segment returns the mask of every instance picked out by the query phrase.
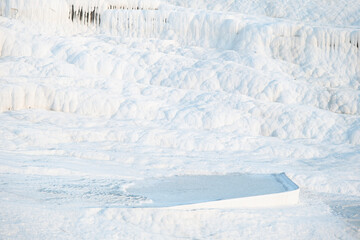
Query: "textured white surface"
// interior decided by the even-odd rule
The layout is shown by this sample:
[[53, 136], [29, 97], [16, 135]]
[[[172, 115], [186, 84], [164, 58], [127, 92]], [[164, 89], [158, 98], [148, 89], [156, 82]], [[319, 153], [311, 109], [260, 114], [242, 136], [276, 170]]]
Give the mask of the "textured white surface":
[[[295, 1], [260, 0], [256, 1], [131, 1], [121, 2], [123, 9], [109, 7], [114, 1], [0, 0], [0, 142], [0, 239], [250, 239], [357, 239], [360, 227], [360, 104], [360, 94], [359, 1]], [[270, 174], [284, 171], [301, 189], [299, 205], [269, 209], [214, 209], [210, 210], [134, 209], [130, 207], [147, 203], [146, 198], [127, 194], [125, 188], [138, 181], [188, 175]], [[86, 10], [91, 9], [97, 3], [100, 21], [89, 24], [80, 21], [80, 14], [71, 19], [72, 6]]]

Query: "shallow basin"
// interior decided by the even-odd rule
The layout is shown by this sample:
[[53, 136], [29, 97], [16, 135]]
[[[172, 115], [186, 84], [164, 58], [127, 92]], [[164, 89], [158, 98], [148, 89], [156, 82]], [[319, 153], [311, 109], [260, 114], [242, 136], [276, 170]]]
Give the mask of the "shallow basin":
[[279, 174], [239, 174], [217, 175], [187, 175], [170, 177], [166, 178], [146, 179], [135, 183], [126, 189], [128, 194], [145, 197], [148, 201], [139, 207], [152, 207], [156, 208], [161, 207], [185, 209], [214, 208], [237, 208], [260, 207], [271, 207], [291, 205], [298, 203], [299, 197], [299, 187], [287, 177], [284, 172]]

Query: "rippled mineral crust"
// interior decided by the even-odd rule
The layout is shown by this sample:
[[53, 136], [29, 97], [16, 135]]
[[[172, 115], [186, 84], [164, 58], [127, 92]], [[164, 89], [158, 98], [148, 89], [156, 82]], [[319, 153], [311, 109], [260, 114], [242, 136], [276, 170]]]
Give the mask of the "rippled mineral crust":
[[[313, 239], [359, 239], [360, 217], [360, 5], [359, 0], [257, 0], [196, 0], [123, 1], [117, 0], [0, 0], [0, 239]], [[301, 189], [298, 204], [267, 208], [201, 209], [138, 208], [151, 203], [146, 196], [127, 193], [126, 189], [138, 182], [183, 176], [228, 176], [234, 174], [271, 174], [284, 172]]]

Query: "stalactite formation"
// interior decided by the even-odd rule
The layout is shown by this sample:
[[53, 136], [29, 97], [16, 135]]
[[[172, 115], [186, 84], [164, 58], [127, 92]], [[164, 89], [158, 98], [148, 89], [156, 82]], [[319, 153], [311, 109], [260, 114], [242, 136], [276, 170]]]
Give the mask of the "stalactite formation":
[[[207, 14], [197, 11], [186, 11], [164, 7], [159, 9], [160, 1], [156, 0], [147, 1], [137, 0], [54, 0], [50, 1], [42, 0], [44, 5], [43, 9], [52, 9], [52, 11], [34, 11], [29, 7], [32, 0], [0, 0], [6, 2], [6, 8], [0, 13], [11, 18], [23, 18], [34, 19], [42, 22], [46, 19], [58, 24], [72, 22], [76, 25], [94, 27], [101, 31], [123, 36], [136, 37], [155, 37], [174, 38], [183, 43], [193, 45], [209, 45], [213, 47], [231, 47], [232, 45], [251, 44], [250, 36], [256, 36], [263, 31], [271, 33], [265, 36], [264, 46], [276, 47], [276, 51], [283, 51], [284, 47], [292, 53], [299, 54], [303, 49], [315, 46], [326, 54], [340, 51], [347, 52], [351, 51], [360, 57], [360, 30], [356, 28], [334, 28], [322, 26], [301, 26], [296, 24], [280, 23], [265, 25], [254, 25], [254, 28], [242, 29], [240, 22], [236, 17], [231, 14], [221, 15], [217, 13]], [[27, 9], [21, 7], [27, 5]]]
[[100, 25], [101, 20], [101, 16], [99, 12], [99, 8], [98, 7], [94, 7], [86, 9], [83, 8], [85, 7], [80, 7], [77, 9], [76, 10], [74, 5], [71, 5], [70, 11], [69, 14], [69, 20], [70, 18], [72, 22], [79, 22], [83, 24], [89, 25], [90, 24], [96, 25]]
[[[95, 25], [100, 25], [101, 21], [101, 16], [100, 11], [98, 6], [87, 7], [81, 6], [77, 7], [73, 4], [72, 3], [69, 12], [69, 19], [73, 22], [79, 22], [83, 24], [90, 25], [88, 24]], [[109, 10], [140, 10], [138, 11], [147, 10], [158, 10], [158, 8], [154, 7], [147, 7], [137, 6], [115, 5], [110, 5], [106, 8]], [[167, 21], [166, 19], [165, 22]]]
[[272, 50], [276, 57], [280, 57], [278, 55], [286, 49], [293, 54], [299, 54], [307, 48], [315, 46], [326, 54], [338, 53], [340, 52], [347, 53], [350, 51], [354, 53], [358, 56], [360, 56], [360, 31], [355, 29], [345, 29], [321, 27], [313, 27], [287, 26], [279, 25], [277, 26], [271, 26], [271, 31], [274, 32], [273, 36], [269, 39]]
[[146, 8], [138, 6], [130, 6], [132, 7], [121, 5], [111, 5], [106, 8], [112, 10], [112, 9], [129, 10], [158, 10], [158, 8], [146, 7]]
[[359, 49], [359, 39], [357, 39], [357, 41], [352, 40], [354, 41], [350, 40], [350, 44], [355, 47]]

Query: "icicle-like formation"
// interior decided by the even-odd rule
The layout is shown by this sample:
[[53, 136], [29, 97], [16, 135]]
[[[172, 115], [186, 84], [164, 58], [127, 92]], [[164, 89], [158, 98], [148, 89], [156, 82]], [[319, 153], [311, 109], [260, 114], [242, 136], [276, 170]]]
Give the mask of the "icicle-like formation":
[[145, 10], [141, 11], [127, 10], [106, 10], [102, 16], [101, 32], [109, 32], [115, 35], [133, 37], [153, 37], [169, 39], [174, 39], [182, 44], [191, 45], [196, 45], [225, 48], [231, 48], [233, 40], [235, 39], [238, 31], [238, 21], [227, 15], [215, 13], [209, 14], [205, 12], [198, 12], [175, 10], [161, 10], [155, 11]]
[[232, 45], [237, 36], [240, 26], [241, 20], [229, 14], [213, 13], [209, 14], [205, 12], [189, 12], [173, 11], [169, 16], [170, 29], [174, 32], [178, 41], [184, 44], [206, 46], [228, 49], [232, 48]]
[[327, 51], [359, 51], [360, 45], [359, 47], [360, 41], [360, 30], [343, 29], [319, 28], [314, 28], [314, 35], [317, 41], [317, 47], [321, 48]]
[[344, 56], [354, 56], [354, 59], [360, 59], [360, 51], [359, 47], [360, 37], [360, 29], [333, 28], [327, 27], [317, 27], [305, 26], [298, 24], [290, 24], [286, 22], [276, 22], [274, 23], [261, 26], [260, 24], [254, 25], [250, 28], [245, 27], [241, 31], [237, 45], [241, 49], [248, 47], [254, 47], [254, 42], [257, 42], [257, 46], [255, 46], [257, 52], [261, 51], [276, 58], [291, 62], [298, 62], [305, 61], [310, 55], [328, 58], [335, 58], [341, 55]]
[[236, 14], [228, 13], [201, 11], [178, 8], [159, 9], [160, 1], [122, 0], [18, 0], [0, 0], [0, 10], [2, 15], [13, 18], [36, 20], [43, 22], [57, 23], [74, 22], [74, 26], [92, 25], [105, 33], [111, 33], [115, 35], [133, 37], [152, 37], [178, 40], [181, 44], [230, 49], [249, 49], [289, 61], [302, 55], [305, 50], [316, 47], [329, 56], [336, 52], [351, 52], [351, 54], [360, 55], [360, 29], [340, 29], [336, 28], [304, 26], [293, 23], [278, 21], [266, 24], [245, 18]]
[[69, 11], [69, 19], [73, 22], [79, 23], [88, 24], [100, 25], [101, 21], [101, 16], [98, 7], [94, 6], [82, 7], [84, 6], [79, 7], [75, 7], [75, 6], [76, 5], [72, 4]]
[[157, 0], [149, 1], [137, 0], [139, 1], [129, 0], [113, 0], [111, 1], [109, 0], [107, 4], [107, 9], [116, 9], [135, 10], [157, 10], [159, 7], [160, 3], [161, 2]]
[[358, 50], [360, 47], [360, 31], [354, 31], [350, 34], [350, 38], [349, 42], [352, 46], [357, 48]]
[[109, 32], [115, 35], [134, 37], [149, 37], [170, 38], [175, 39], [182, 44], [224, 48], [232, 48], [236, 45], [240, 45], [244, 48], [244, 44], [248, 46], [254, 45], [254, 42], [259, 41], [258, 45], [255, 49], [267, 52], [271, 47], [273, 56], [285, 59], [296, 57], [303, 52], [305, 48], [312, 47], [317, 47], [328, 53], [351, 51], [360, 54], [359, 43], [360, 45], [360, 30], [348, 29], [342, 29], [322, 27], [313, 27], [291, 24], [284, 22], [268, 24], [254, 23], [250, 21], [242, 21], [242, 19], [230, 14], [212, 13], [201, 11], [162, 10], [156, 11], [128, 11], [127, 10], [108, 10], [103, 13], [104, 18], [100, 29], [104, 32]]
[[102, 30], [117, 35], [128, 37], [160, 37], [163, 32], [167, 29], [168, 19], [168, 14], [160, 12], [153, 10], [142, 11], [132, 10], [108, 10], [103, 15], [104, 20], [102, 24]]
[[100, 25], [101, 21], [101, 16], [104, 11], [108, 9], [134, 10], [157, 10], [159, 6], [159, 1], [145, 1], [123, 0], [92, 0], [88, 1], [80, 0], [66, 0], [69, 5], [69, 17], [68, 17], [71, 21], [79, 23], [88, 24]]
[[152, 1], [138, 0], [50, 0], [0, 0], [0, 15], [2, 16], [24, 20], [29, 20], [43, 22], [62, 23], [69, 19], [74, 22], [79, 23], [100, 25], [101, 21], [101, 15], [105, 10], [110, 9], [146, 10], [155, 10], [159, 8], [160, 2], [157, 0]]

